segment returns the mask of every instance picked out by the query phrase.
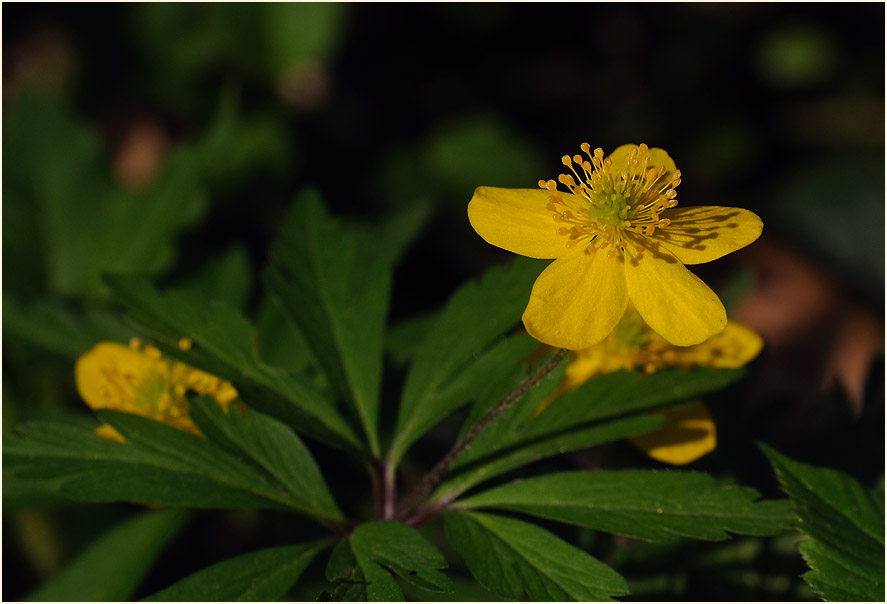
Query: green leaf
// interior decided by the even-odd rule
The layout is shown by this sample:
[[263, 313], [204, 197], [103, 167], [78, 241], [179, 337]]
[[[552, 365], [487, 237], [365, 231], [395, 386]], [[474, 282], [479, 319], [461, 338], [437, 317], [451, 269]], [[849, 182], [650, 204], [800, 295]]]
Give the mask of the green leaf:
[[191, 402], [189, 409], [190, 415], [197, 426], [208, 439], [222, 446], [241, 459], [246, 458], [253, 462], [268, 476], [273, 477], [306, 512], [321, 517], [345, 520], [332, 497], [317, 464], [306, 447], [288, 426], [271, 417], [252, 410], [242, 410], [232, 405], [226, 413], [212, 397], [202, 396]]
[[[106, 280], [117, 298], [130, 309], [130, 319], [142, 331], [154, 339], [164, 352], [193, 366], [230, 381], [238, 391], [240, 399], [249, 406], [260, 410], [286, 422], [296, 430], [326, 444], [357, 453], [361, 450], [359, 437], [329, 400], [307, 382], [293, 374], [277, 370], [265, 364], [259, 358], [254, 344], [255, 332], [253, 326], [238, 313], [221, 303], [211, 303], [177, 292], [160, 293], [147, 281], [123, 276], [108, 276]], [[184, 351], [177, 346], [182, 336], [194, 342], [190, 350]]]
[[175, 236], [202, 217], [206, 208], [206, 196], [202, 181], [204, 171], [211, 161], [211, 151], [198, 144], [175, 148], [149, 187], [141, 191], [124, 190], [112, 179], [99, 138], [91, 129], [80, 123], [58, 102], [38, 94], [27, 92], [18, 97], [6, 119], [2, 146], [9, 161], [4, 166], [4, 192], [9, 188], [11, 203], [33, 206], [43, 241], [47, 287], [54, 292], [69, 296], [103, 297], [106, 293], [100, 279], [102, 273], [111, 271], [149, 275], [158, 274], [172, 265], [175, 255]]
[[29, 303], [23, 303], [10, 294], [3, 293], [3, 328], [5, 337], [22, 341], [45, 352], [49, 352], [69, 361], [73, 361], [100, 340], [126, 340], [133, 333], [118, 318], [102, 308], [88, 308], [81, 310], [64, 306], [57, 301], [49, 298], [35, 300]]
[[228, 559], [203, 569], [148, 597], [142, 601], [280, 601], [293, 586], [316, 555], [330, 545], [328, 539], [259, 550]]
[[[491, 350], [504, 333], [517, 324], [527, 301], [532, 284], [545, 264], [519, 257], [507, 271], [497, 267], [486, 272], [480, 283], [470, 282], [462, 286], [453, 296], [429, 331], [412, 364], [403, 389], [395, 437], [389, 455], [394, 464], [398, 462], [410, 445], [436, 423], [470, 400], [479, 386], [512, 370], [521, 355], [521, 344], [516, 340], [505, 349], [501, 347]], [[533, 341], [527, 338], [523, 347], [524, 354], [532, 349]], [[479, 358], [484, 367], [476, 367]]]
[[20, 480], [28, 480], [52, 486], [63, 495], [74, 500], [98, 502], [131, 501], [190, 507], [215, 508], [236, 508], [253, 507], [291, 510], [321, 516], [306, 507], [304, 499], [292, 497], [282, 486], [259, 475], [255, 469], [207, 440], [155, 421], [134, 415], [105, 410], [98, 415], [124, 435], [126, 443], [112, 442], [94, 435], [90, 430], [62, 423], [32, 422], [20, 426], [16, 434], [3, 434], [3, 469]]
[[457, 505], [467, 508], [500, 508], [645, 540], [664, 540], [676, 536], [710, 540], [723, 540], [729, 537], [728, 532], [751, 535], [774, 535], [787, 529], [791, 521], [786, 500], [754, 502], [759, 498], [758, 492], [750, 488], [718, 485], [710, 475], [687, 472], [615, 471], [576, 472], [553, 474], [512, 482], [461, 501]]
[[282, 227], [279, 239], [271, 250], [272, 262], [264, 277], [269, 293], [298, 328], [337, 394], [352, 405], [360, 419], [371, 453], [379, 455], [378, 428], [384, 335], [392, 277], [391, 257], [380, 248], [376, 237], [335, 220], [327, 214], [316, 192], [307, 190], [300, 197]]
[[[642, 372], [615, 372], [594, 378], [575, 390], [558, 398], [534, 418], [534, 413], [561, 381], [554, 372], [534, 390], [503, 413], [452, 463], [450, 476], [438, 487], [435, 499], [452, 498], [475, 485], [505, 472], [547, 457], [648, 432], [661, 426], [664, 420], [661, 416], [644, 413], [661, 406], [686, 400], [707, 392], [721, 389], [743, 375], [742, 370], [695, 369], [690, 371], [675, 369], [649, 374]], [[477, 409], [474, 418], [486, 409]], [[475, 420], [470, 417], [466, 426]]]
[[326, 573], [327, 579], [340, 584], [333, 596], [340, 599], [379, 601], [403, 601], [403, 593], [389, 570], [409, 583], [424, 590], [438, 592], [451, 592], [453, 588], [451, 580], [437, 569], [446, 568], [447, 564], [443, 555], [414, 529], [398, 522], [373, 522], [358, 526], [350, 537], [338, 545], [330, 559]]
[[243, 309], [248, 301], [252, 286], [252, 271], [248, 254], [244, 248], [239, 246], [234, 246], [225, 251], [217, 258], [210, 261], [197, 272], [182, 281], [181, 291], [194, 297], [198, 297], [208, 300], [219, 300], [224, 302], [234, 309]]
[[180, 530], [189, 516], [184, 510], [161, 510], [142, 513], [119, 524], [98, 538], [77, 555], [71, 563], [28, 596], [29, 601], [126, 601], [132, 597], [164, 549]]
[[445, 514], [446, 533], [451, 545], [463, 559], [478, 582], [502, 596], [514, 600], [529, 599], [539, 601], [610, 601], [612, 597], [627, 594], [628, 588], [624, 578], [606, 565], [573, 546], [537, 526], [513, 519], [489, 514], [461, 512]]
[[813, 590], [828, 601], [883, 601], [885, 592], [884, 582], [885, 572], [884, 511], [883, 502], [875, 493], [865, 490], [855, 479], [841, 472], [797, 462], [762, 444], [761, 448], [768, 457], [784, 490], [790, 497], [798, 522], [798, 528], [811, 538], [800, 545], [801, 553], [811, 569], [803, 577]]

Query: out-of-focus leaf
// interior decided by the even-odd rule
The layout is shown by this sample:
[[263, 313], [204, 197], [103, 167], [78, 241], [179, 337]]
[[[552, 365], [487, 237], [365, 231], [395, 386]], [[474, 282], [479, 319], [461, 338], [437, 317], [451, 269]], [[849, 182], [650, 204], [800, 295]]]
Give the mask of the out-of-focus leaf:
[[428, 332], [438, 317], [438, 313], [432, 311], [403, 319], [388, 329], [385, 348], [395, 365], [404, 366], [414, 358]]
[[[138, 328], [153, 338], [164, 352], [193, 366], [231, 381], [246, 404], [285, 421], [296, 430], [330, 445], [351, 451], [360, 451], [359, 438], [331, 402], [302, 378], [267, 366], [258, 357], [254, 344], [255, 332], [251, 324], [239, 314], [221, 303], [211, 303], [176, 292], [160, 293], [149, 282], [117, 275], [107, 279], [115, 296], [131, 310], [130, 318]], [[182, 337], [192, 340], [193, 346], [185, 352], [177, 344]]]
[[[885, 215], [882, 181], [884, 170], [883, 148], [881, 154], [873, 153], [858, 157], [827, 158], [803, 163], [801, 168], [785, 174], [782, 179], [783, 186], [774, 193], [772, 209], [773, 222], [805, 244], [812, 251], [819, 254], [844, 278], [854, 279], [861, 287], [870, 289], [872, 293], [883, 295], [885, 270], [884, 258], [885, 234], [883, 226]], [[841, 212], [834, 212], [834, 199], [841, 199]], [[828, 225], [827, 236], [823, 237], [823, 225]]]
[[3, 294], [3, 321], [4, 337], [22, 341], [42, 351], [52, 353], [67, 360], [74, 360], [98, 341], [103, 340], [125, 340], [133, 333], [109, 311], [99, 308], [88, 308], [81, 310], [64, 306], [56, 300], [48, 299], [41, 299], [26, 303], [19, 301], [11, 294]]
[[505, 348], [493, 346], [504, 333], [518, 323], [520, 315], [526, 304], [532, 283], [545, 264], [519, 257], [508, 270], [494, 268], [486, 273], [480, 283], [467, 283], [452, 297], [429, 331], [415, 357], [403, 389], [395, 437], [388, 457], [396, 463], [414, 441], [441, 419], [472, 399], [480, 384], [496, 380], [500, 372], [510, 372], [521, 357], [532, 349], [533, 340], [515, 340]]
[[182, 283], [180, 289], [191, 296], [203, 298], [208, 301], [219, 300], [240, 311], [244, 309], [252, 287], [252, 270], [246, 250], [241, 247], [232, 247]]
[[263, 6], [265, 42], [267, 46], [269, 66], [275, 71], [281, 71], [309, 61], [320, 61], [329, 57], [336, 47], [343, 33], [344, 20], [347, 15], [348, 5], [335, 3], [272, 3]]
[[470, 512], [445, 514], [446, 532], [449, 542], [466, 563], [473, 576], [484, 586], [511, 600], [521, 600], [526, 596], [535, 601], [609, 601], [615, 596], [628, 594], [628, 588], [624, 578], [606, 565], [541, 528], [522, 521], [495, 515]]
[[[594, 378], [575, 390], [558, 398], [536, 417], [532, 415], [559, 383], [556, 372], [503, 413], [453, 462], [450, 475], [439, 487], [435, 498], [451, 498], [479, 483], [507, 471], [550, 456], [647, 432], [662, 425], [662, 417], [643, 413], [668, 403], [683, 401], [725, 387], [744, 374], [741, 370], [696, 369], [691, 371], [667, 370], [651, 374], [640, 372], [615, 372]], [[466, 423], [466, 428], [487, 409], [478, 407]]]
[[164, 549], [175, 536], [189, 517], [185, 510], [161, 510], [142, 513], [119, 524], [90, 544], [67, 566], [28, 596], [29, 601], [125, 601], [131, 598]]
[[446, 568], [447, 564], [443, 555], [414, 529], [404, 524], [393, 522], [373, 522], [357, 527], [350, 537], [339, 544], [332, 555], [326, 570], [327, 579], [338, 584], [333, 596], [337, 599], [380, 601], [403, 601], [403, 593], [389, 570], [407, 582], [424, 590], [438, 592], [451, 592], [453, 587], [449, 578], [437, 569]]
[[382, 228], [380, 233], [345, 224], [327, 214], [316, 192], [308, 190], [302, 194], [282, 227], [279, 239], [272, 249], [272, 262], [266, 274], [266, 284], [271, 295], [301, 334], [337, 394], [354, 408], [363, 426], [371, 453], [379, 455], [379, 447], [377, 431], [385, 328], [394, 262], [424, 222], [427, 211], [420, 208], [397, 217]]
[[196, 572], [143, 600], [148, 601], [279, 601], [285, 596], [317, 554], [330, 545], [328, 540], [316, 541], [259, 550], [228, 559]]
[[307, 509], [304, 499], [292, 496], [276, 482], [259, 475], [255, 469], [207, 440], [155, 421], [129, 414], [105, 410], [97, 414], [124, 435], [126, 443], [112, 442], [96, 436], [89, 430], [63, 423], [31, 422], [20, 426], [16, 433], [3, 435], [3, 473], [12, 474], [19, 480], [54, 486], [63, 495], [74, 500], [99, 502], [132, 501], [190, 507], [217, 508], [235, 508], [252, 507], [294, 510], [323, 519], [336, 520]]
[[112, 182], [98, 137], [55, 102], [36, 94], [24, 94], [19, 96], [5, 122], [3, 145], [7, 161], [4, 165], [4, 188], [11, 192], [10, 201], [33, 205], [45, 253], [45, 274], [48, 288], [53, 292], [69, 296], [103, 296], [105, 291], [100, 279], [103, 272], [121, 272], [147, 275], [158, 274], [170, 266], [175, 258], [174, 239], [180, 231], [203, 216], [206, 204], [201, 175], [210, 159], [199, 145], [181, 146], [170, 155], [156, 179], [147, 190], [137, 192], [124, 190]]
[[293, 500], [299, 501], [302, 509], [318, 516], [340, 520], [344, 519], [333, 498], [315, 461], [306, 447], [290, 428], [273, 418], [254, 411], [242, 411], [234, 405], [226, 413], [212, 397], [202, 396], [194, 400], [189, 407], [189, 413], [197, 426], [211, 441], [224, 447], [237, 457], [249, 459], [261, 469], [263, 474], [273, 477], [286, 489]]
[[662, 540], [677, 536], [709, 540], [728, 539], [728, 532], [751, 535], [773, 535], [788, 529], [791, 519], [787, 500], [755, 501], [760, 495], [752, 488], [719, 485], [707, 474], [684, 472], [623, 471], [576, 472], [546, 475], [512, 482], [489, 490], [459, 502], [458, 506], [467, 508], [490, 507], [504, 509], [641, 539]]
[[800, 530], [810, 537], [809, 541], [802, 542], [798, 548], [811, 569], [803, 578], [817, 594], [829, 601], [884, 601], [885, 579], [884, 502], [881, 496], [865, 489], [855, 479], [839, 471], [796, 462], [765, 445], [760, 445], [767, 455], [782, 486], [791, 499]]

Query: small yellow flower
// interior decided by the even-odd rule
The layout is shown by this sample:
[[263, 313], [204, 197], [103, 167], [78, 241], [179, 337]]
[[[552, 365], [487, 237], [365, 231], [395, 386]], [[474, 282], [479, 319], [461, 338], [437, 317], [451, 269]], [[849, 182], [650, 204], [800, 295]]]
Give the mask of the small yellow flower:
[[[212, 395], [227, 412], [227, 406], [237, 398], [237, 392], [230, 383], [177, 361], [165, 359], [156, 348], [142, 345], [137, 339], [133, 339], [129, 347], [115, 342], [100, 342], [78, 359], [75, 366], [75, 380], [79, 394], [90, 408], [117, 410], [149, 417], [194, 434], [201, 434], [189, 416], [186, 392]], [[97, 435], [122, 442], [124, 437], [110, 425], [103, 425], [95, 431]], [[184, 345], [184, 340], [179, 346], [184, 349], [190, 348], [190, 340]]]
[[606, 158], [603, 152], [584, 143], [580, 146], [588, 158], [563, 156], [562, 161], [573, 173], [560, 175], [559, 180], [570, 192], [559, 191], [554, 180], [539, 181], [540, 189], [504, 189], [479, 186], [468, 206], [470, 224], [487, 242], [517, 254], [542, 259], [555, 259], [536, 280], [522, 319], [528, 332], [539, 341], [557, 347], [580, 351], [601, 341], [615, 328], [630, 300], [650, 327], [672, 344], [687, 346], [702, 343], [727, 325], [725, 309], [714, 292], [683, 265], [709, 262], [747, 245], [759, 237], [763, 226], [757, 215], [744, 209], [710, 206], [677, 209], [676, 189], [682, 176], [665, 150], [639, 145], [622, 145]]
[[[564, 381], [556, 392], [537, 409], [536, 416], [561, 396], [596, 376], [616, 371], [640, 368], [649, 373], [671, 367], [691, 368], [695, 367], [740, 368], [757, 356], [764, 343], [755, 332], [739, 323], [729, 321], [724, 330], [698, 345], [687, 347], [674, 346], [647, 326], [636, 309], [629, 305], [623, 318], [610, 335], [597, 345], [573, 353], [565, 374]], [[686, 464], [716, 449], [716, 430], [715, 425], [704, 404], [698, 401], [690, 405], [661, 412], [667, 422], [658, 430], [631, 438], [631, 442], [657, 460], [678, 465]]]

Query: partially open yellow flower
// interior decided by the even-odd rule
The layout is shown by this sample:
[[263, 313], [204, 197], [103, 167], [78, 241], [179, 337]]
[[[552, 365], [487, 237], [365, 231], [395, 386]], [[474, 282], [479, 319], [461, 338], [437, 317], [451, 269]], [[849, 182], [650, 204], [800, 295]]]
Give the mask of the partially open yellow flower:
[[[687, 347], [675, 346], [648, 327], [630, 303], [624, 316], [610, 335], [601, 342], [589, 348], [574, 352], [566, 370], [564, 381], [555, 393], [535, 411], [537, 416], [558, 398], [596, 376], [616, 371], [640, 368], [649, 373], [671, 367], [689, 367], [740, 368], [757, 356], [764, 343], [755, 332], [741, 324], [729, 320], [724, 330], [698, 345]], [[715, 425], [704, 404], [698, 402], [691, 405], [659, 412], [667, 421], [659, 430], [630, 438], [631, 442], [657, 460], [678, 465], [687, 464], [716, 448], [716, 430]]]
[[[177, 361], [165, 359], [156, 348], [143, 345], [135, 338], [128, 346], [113, 342], [100, 342], [77, 360], [75, 367], [75, 380], [79, 394], [90, 408], [117, 410], [149, 417], [194, 434], [201, 434], [188, 414], [187, 393], [207, 394], [215, 398], [226, 411], [229, 404], [237, 398], [237, 392], [230, 383]], [[123, 436], [111, 426], [103, 425], [95, 431], [99, 436], [124, 442]], [[190, 348], [190, 341], [184, 340], [178, 344], [184, 349]]]
[[570, 191], [558, 191], [556, 181], [539, 181], [540, 189], [506, 189], [479, 186], [468, 206], [470, 224], [487, 242], [520, 255], [544, 259], [556, 259], [536, 280], [522, 319], [528, 332], [539, 341], [557, 347], [580, 351], [601, 341], [614, 329], [631, 301], [649, 326], [672, 344], [687, 346], [700, 343], [724, 329], [727, 323], [725, 310], [715, 293], [683, 265], [708, 262], [748, 245], [760, 235], [763, 226], [757, 215], [744, 209], [710, 206], [677, 209], [676, 189], [682, 176], [665, 150], [639, 145], [622, 145], [606, 158], [603, 152], [584, 143], [580, 146], [588, 158], [563, 156], [562, 161], [572, 172], [558, 178]]

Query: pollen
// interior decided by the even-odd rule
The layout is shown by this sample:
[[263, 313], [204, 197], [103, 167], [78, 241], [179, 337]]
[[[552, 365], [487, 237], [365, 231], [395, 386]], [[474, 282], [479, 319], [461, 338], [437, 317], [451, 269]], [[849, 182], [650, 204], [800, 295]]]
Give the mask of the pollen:
[[670, 225], [670, 220], [661, 214], [678, 205], [676, 189], [681, 182], [681, 173], [677, 170], [670, 172], [666, 166], [657, 166], [646, 143], [634, 147], [621, 158], [604, 157], [602, 148], [591, 149], [589, 143], [581, 143], [580, 148], [585, 155], [564, 155], [560, 160], [571, 172], [559, 174], [557, 181], [569, 191], [570, 195], [559, 193], [555, 180], [539, 180], [540, 188], [550, 191], [547, 208], [552, 214], [555, 233], [566, 238], [565, 244], [568, 249], [582, 245], [587, 253], [608, 248], [607, 257], [622, 259], [627, 252], [635, 257], [650, 247], [647, 238]]

